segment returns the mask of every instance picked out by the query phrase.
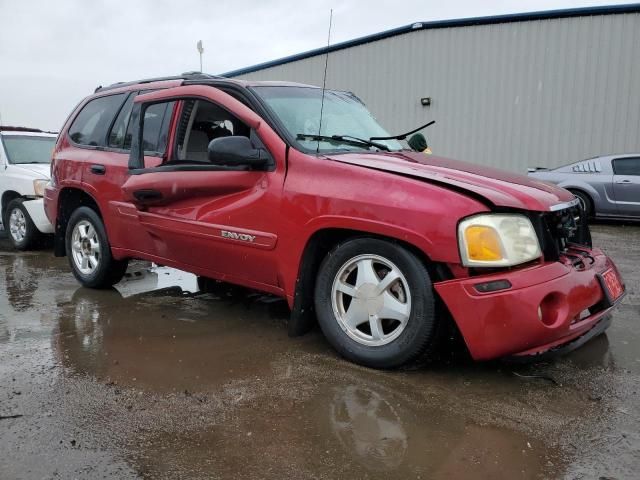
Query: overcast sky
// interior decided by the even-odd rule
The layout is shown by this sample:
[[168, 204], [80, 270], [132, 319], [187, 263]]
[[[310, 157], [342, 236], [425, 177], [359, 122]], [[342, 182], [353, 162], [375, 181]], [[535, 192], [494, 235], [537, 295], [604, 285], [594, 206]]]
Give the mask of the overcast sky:
[[[203, 71], [210, 73], [221, 73], [326, 45], [330, 8], [334, 9], [332, 43], [346, 40], [419, 21], [424, 21], [596, 5], [601, 5], [604, 1], [574, 0], [451, 0], [446, 2], [426, 0], [340, 0], [317, 0], [313, 2], [278, 0], [152, 0], [102, 1], [76, 0], [34, 1], [29, 0], [0, 0], [0, 115], [3, 124], [58, 130], [73, 107], [99, 85], [141, 78], [173, 74], [200, 69], [196, 43], [201, 38], [205, 47]], [[607, 0], [606, 4], [631, 3]]]

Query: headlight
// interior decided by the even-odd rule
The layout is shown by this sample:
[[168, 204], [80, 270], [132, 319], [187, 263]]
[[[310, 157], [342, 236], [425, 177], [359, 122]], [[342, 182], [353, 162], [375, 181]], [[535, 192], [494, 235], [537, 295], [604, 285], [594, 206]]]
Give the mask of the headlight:
[[506, 267], [521, 264], [541, 257], [541, 250], [536, 233], [531, 222], [527, 217], [517, 214], [481, 214], [464, 219], [458, 226], [458, 241], [463, 266], [471, 267]]
[[33, 181], [34, 192], [35, 196], [39, 197], [43, 197], [46, 185], [49, 183], [49, 180], [42, 179], [38, 179]]

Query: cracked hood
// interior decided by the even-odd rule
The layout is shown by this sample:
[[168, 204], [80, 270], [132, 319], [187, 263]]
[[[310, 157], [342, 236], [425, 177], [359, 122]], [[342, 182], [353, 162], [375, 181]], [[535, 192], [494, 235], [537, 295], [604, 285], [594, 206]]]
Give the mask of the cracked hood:
[[360, 167], [373, 169], [399, 175], [418, 178], [428, 182], [466, 191], [481, 197], [496, 206], [538, 211], [556, 210], [555, 206], [574, 200], [573, 194], [562, 188], [527, 177], [492, 168], [416, 152], [399, 152], [391, 153], [380, 152], [376, 153], [354, 153], [331, 155], [326, 156], [331, 160]]

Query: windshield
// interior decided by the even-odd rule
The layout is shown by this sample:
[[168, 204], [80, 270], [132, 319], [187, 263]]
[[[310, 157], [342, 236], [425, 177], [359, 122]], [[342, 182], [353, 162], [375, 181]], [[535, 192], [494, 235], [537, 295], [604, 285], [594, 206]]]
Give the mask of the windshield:
[[[290, 135], [304, 150], [321, 151], [348, 151], [378, 149], [373, 146], [365, 144], [347, 143], [326, 139], [300, 138], [299, 135], [353, 137], [368, 140], [372, 137], [390, 136], [388, 132], [383, 129], [361, 101], [351, 93], [328, 90], [325, 91], [324, 105], [322, 109], [322, 124], [320, 130], [320, 116], [322, 100], [322, 89], [309, 87], [273, 86], [263, 87], [254, 87], [254, 91], [262, 98], [279, 119]], [[396, 140], [377, 140], [376, 143], [384, 145], [390, 150], [402, 150], [402, 145]]]
[[39, 163], [46, 164], [50, 163], [53, 150], [56, 141], [55, 137], [4, 135], [2, 139], [9, 162], [13, 164], [22, 164]]

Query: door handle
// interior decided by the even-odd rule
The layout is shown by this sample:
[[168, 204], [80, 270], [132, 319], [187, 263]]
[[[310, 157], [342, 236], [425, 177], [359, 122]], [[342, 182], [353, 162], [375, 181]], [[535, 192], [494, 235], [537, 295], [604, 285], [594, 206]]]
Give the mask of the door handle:
[[163, 198], [162, 193], [156, 190], [146, 189], [138, 190], [133, 192], [134, 198], [140, 202], [143, 202], [159, 200]]
[[631, 184], [632, 182], [631, 180], [625, 179], [623, 180], [619, 180], [615, 182], [618, 184]]
[[98, 175], [104, 175], [106, 171], [106, 167], [104, 165], [96, 164], [92, 164], [90, 168], [91, 173]]

